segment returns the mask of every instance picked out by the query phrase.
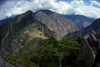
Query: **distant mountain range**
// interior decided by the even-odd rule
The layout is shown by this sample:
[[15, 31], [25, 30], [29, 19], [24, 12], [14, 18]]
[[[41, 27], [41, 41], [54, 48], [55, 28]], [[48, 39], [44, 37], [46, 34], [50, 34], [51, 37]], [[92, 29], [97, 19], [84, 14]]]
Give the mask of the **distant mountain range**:
[[[92, 30], [97, 31], [99, 28], [100, 30], [100, 18], [94, 21], [93, 22], [92, 24], [86, 27], [79, 30], [80, 31], [72, 32], [76, 34], [76, 36], [81, 35], [81, 36], [85, 36], [85, 34], [86, 34], [90, 31]], [[70, 35], [73, 33], [70, 33], [65, 36]]]
[[[61, 15], [64, 16], [68, 20], [70, 19], [72, 23], [72, 22], [77, 25], [76, 25], [80, 31], [80, 29], [89, 26], [96, 19], [90, 18], [89, 17], [86, 17], [82, 15]], [[50, 17], [49, 18], [51, 18], [52, 21], [52, 16], [51, 15], [53, 15], [54, 12], [50, 11], [50, 10], [39, 10], [39, 11], [37, 11], [36, 13], [33, 14], [36, 14], [41, 11], [41, 12], [43, 12]], [[10, 20], [12, 19], [12, 17], [9, 18], [7, 18], [3, 20], [0, 20], [0, 27], [3, 24], [7, 23]], [[54, 22], [57, 22], [57, 21], [54, 21], [54, 19], [52, 22], [54, 21]], [[60, 15], [60, 14], [59, 14]], [[50, 16], [51, 16], [51, 17]], [[59, 31], [60, 32], [60, 31]]]
[[0, 20], [0, 27], [2, 24], [6, 24], [10, 19], [11, 21], [12, 17], [10, 17], [3, 20]]
[[74, 23], [79, 27], [77, 28], [81, 29], [90, 25], [95, 19], [86, 17], [82, 15], [63, 15], [65, 18], [70, 19], [74, 22], [72, 23]]

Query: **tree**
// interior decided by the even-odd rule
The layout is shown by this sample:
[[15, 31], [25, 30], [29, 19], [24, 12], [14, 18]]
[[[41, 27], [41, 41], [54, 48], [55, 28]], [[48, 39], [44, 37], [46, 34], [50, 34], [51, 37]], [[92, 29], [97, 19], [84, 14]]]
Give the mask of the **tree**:
[[83, 38], [79, 35], [79, 36], [76, 37], [76, 40], [80, 45]]

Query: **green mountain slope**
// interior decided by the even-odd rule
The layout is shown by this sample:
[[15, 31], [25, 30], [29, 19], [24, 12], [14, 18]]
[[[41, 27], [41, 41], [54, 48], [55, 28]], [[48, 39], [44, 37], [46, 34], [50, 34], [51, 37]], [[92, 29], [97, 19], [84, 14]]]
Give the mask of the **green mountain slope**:
[[[57, 37], [59, 33], [59, 35], [62, 36], [66, 33], [78, 30], [76, 25], [72, 23], [70, 19], [69, 20], [65, 18], [60, 15], [54, 13], [53, 15], [51, 11], [48, 13], [47, 11], [42, 13], [40, 11], [38, 12], [34, 14], [30, 11], [28, 11], [25, 13], [17, 16], [11, 20], [6, 24], [1, 26], [2, 30], [0, 34], [1, 38], [1, 42], [2, 42], [0, 51], [2, 52], [0, 53], [5, 53], [4, 55], [9, 59], [9, 63], [17, 67], [70, 67], [68, 66], [76, 67], [80, 66], [77, 61], [78, 54], [80, 49], [80, 43], [78, 43], [80, 40], [80, 36], [79, 38], [69, 37], [62, 37], [61, 40], [56, 40], [58, 39], [54, 37]], [[39, 16], [38, 14], [40, 12]], [[64, 28], [65, 27], [67, 28]], [[74, 29], [75, 28], [77, 29]], [[54, 32], [55, 31], [57, 32]]]
[[4, 26], [2, 25], [1, 27], [3, 31], [4, 32], [0, 33], [1, 37], [2, 37], [0, 43], [1, 41], [1, 51], [2, 53], [6, 52], [10, 52], [14, 54], [15, 55], [19, 54], [18, 53], [19, 48], [24, 46], [25, 44], [26, 46], [26, 43], [31, 41], [31, 40], [35, 38], [40, 37], [44, 39], [45, 39], [53, 35], [56, 36], [56, 33], [55, 32], [50, 30], [46, 25], [41, 22], [37, 20], [35, 20], [35, 15], [30, 11], [28, 11], [25, 13], [17, 16], [11, 20], [5, 25]]

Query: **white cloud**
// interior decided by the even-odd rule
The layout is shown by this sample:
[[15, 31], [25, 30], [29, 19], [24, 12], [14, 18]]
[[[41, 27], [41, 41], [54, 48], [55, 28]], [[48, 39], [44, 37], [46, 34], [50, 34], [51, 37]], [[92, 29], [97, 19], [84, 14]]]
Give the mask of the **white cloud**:
[[100, 3], [99, 3], [96, 1], [89, 1], [91, 2], [90, 5], [87, 5], [86, 2], [85, 2], [81, 0], [75, 0], [71, 2], [65, 2], [61, 1], [57, 2], [57, 0], [29, 0], [31, 1], [23, 0], [19, 0], [15, 1], [17, 0], [10, 1], [12, 0], [8, 1], [10, 0], [7, 1], [3, 4], [0, 6], [0, 20], [1, 20], [8, 17], [20, 14], [25, 12], [29, 10], [33, 10], [31, 11], [35, 12], [42, 9], [48, 9], [61, 14], [77, 14], [84, 15], [88, 17], [97, 18], [100, 16], [100, 9], [98, 6], [98, 8], [93, 6], [93, 4], [95, 4], [99, 6], [100, 5]]
[[100, 6], [100, 3], [96, 1], [89, 1], [92, 3], [98, 6]]

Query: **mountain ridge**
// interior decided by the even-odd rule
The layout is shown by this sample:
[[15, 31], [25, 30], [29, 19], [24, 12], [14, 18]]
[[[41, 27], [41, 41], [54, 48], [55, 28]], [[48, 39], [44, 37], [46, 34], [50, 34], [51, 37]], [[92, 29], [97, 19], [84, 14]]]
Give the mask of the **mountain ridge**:
[[68, 18], [72, 20], [74, 24], [75, 23], [78, 27], [80, 29], [81, 29], [90, 25], [94, 20], [95, 19], [91, 18], [81, 15], [62, 15], [66, 18]]
[[[67, 19], [61, 15], [54, 12], [52, 12], [48, 10], [41, 10], [35, 13], [36, 16], [37, 16], [37, 20], [41, 21], [45, 24], [52, 30], [56, 31], [57, 33], [59, 33], [60, 36], [64, 36], [66, 34], [70, 32], [77, 31], [78, 29], [78, 27], [70, 19]], [[45, 12], [48, 11], [48, 12]], [[49, 13], [50, 12], [50, 13]]]
[[[83, 15], [61, 15], [67, 19], [71, 19], [74, 24], [76, 24], [78, 26], [79, 29], [86, 27], [89, 25], [94, 21], [94, 19], [87, 17]], [[38, 13], [39, 11], [43, 12], [49, 16], [50, 14], [55, 14], [55, 12], [53, 12], [51, 10], [39, 10], [33, 14], [35, 14]], [[2, 25], [3, 23], [7, 23], [7, 21], [6, 20], [2, 20], [0, 21], [0, 25]], [[26, 11], [25, 13], [31, 13], [32, 14], [33, 12], [31, 10]], [[11, 20], [8, 18], [8, 21]], [[60, 16], [61, 14], [59, 14]], [[24, 14], [24, 13], [23, 13]], [[56, 13], [57, 14], [57, 13]]]
[[[86, 35], [89, 31], [94, 30], [95, 31], [99, 29], [100, 29], [100, 18], [95, 20], [94, 20], [92, 24], [86, 27], [79, 30], [80, 31], [72, 32], [76, 34], [76, 36], [81, 35], [81, 36], [85, 36], [85, 33]], [[70, 35], [72, 33], [67, 34]]]

